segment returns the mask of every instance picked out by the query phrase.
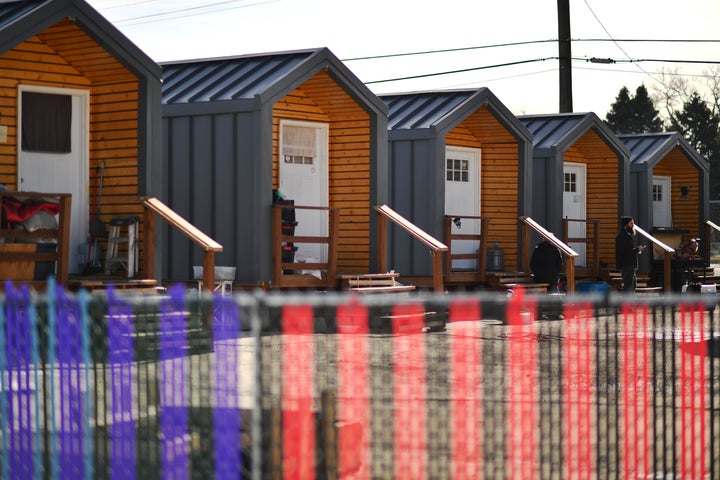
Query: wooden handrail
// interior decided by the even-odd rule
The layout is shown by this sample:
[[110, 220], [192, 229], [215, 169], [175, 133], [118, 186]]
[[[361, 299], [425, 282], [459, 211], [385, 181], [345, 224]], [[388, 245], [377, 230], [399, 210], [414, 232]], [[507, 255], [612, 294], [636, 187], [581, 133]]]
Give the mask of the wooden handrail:
[[[444, 264], [446, 277], [452, 281], [453, 275], [452, 264], [453, 260], [470, 260], [475, 259], [477, 263], [475, 275], [477, 282], [484, 282], [486, 277], [486, 271], [488, 234], [489, 220], [487, 217], [477, 216], [445, 215], [444, 220], [445, 243], [448, 248], [448, 254], [446, 255]], [[456, 219], [459, 221], [466, 219], [475, 221], [479, 223], [480, 230], [480, 234], [462, 234], [452, 233], [453, 226]], [[453, 240], [462, 241], [477, 241], [479, 246], [477, 253], [473, 254], [461, 254], [453, 253], [452, 246]]]
[[154, 268], [153, 264], [154, 252], [154, 229], [155, 213], [163, 218], [173, 227], [180, 231], [203, 250], [203, 289], [213, 292], [214, 286], [215, 253], [223, 250], [222, 246], [178, 214], [158, 199], [153, 197], [144, 197], [141, 202], [145, 208], [144, 213], [145, 239], [145, 253], [143, 261], [143, 271], [148, 278], [154, 277]]
[[378, 236], [379, 240], [378, 255], [378, 271], [382, 273], [387, 271], [387, 260], [386, 256], [387, 250], [386, 242], [387, 232], [387, 220], [391, 221], [420, 241], [430, 249], [432, 257], [433, 281], [433, 287], [436, 292], [444, 291], [442, 275], [442, 252], [448, 251], [448, 247], [443, 243], [422, 230], [386, 205], [382, 205], [373, 207], [379, 213], [378, 222]]
[[575, 290], [575, 271], [574, 258], [580, 255], [570, 247], [560, 240], [556, 238], [554, 234], [543, 227], [531, 218], [527, 216], [519, 216], [524, 226], [522, 232], [522, 242], [524, 254], [523, 263], [524, 270], [529, 271], [530, 267], [529, 251], [530, 249], [530, 237], [528, 227], [534, 230], [557, 248], [563, 256], [567, 257], [569, 261], [565, 262], [567, 285], [567, 293], [573, 293]]
[[[285, 269], [306, 270], [326, 270], [326, 275], [324, 279], [319, 279], [317, 283], [330, 288], [335, 287], [337, 270], [337, 240], [339, 232], [339, 208], [331, 207], [305, 206], [286, 204], [272, 204], [272, 283], [278, 287], [291, 287], [304, 286], [308, 284], [307, 280], [299, 282], [283, 273]], [[329, 230], [327, 236], [306, 236], [284, 235], [282, 231], [282, 211], [286, 209], [324, 211], [328, 211], [328, 224]], [[291, 262], [287, 263], [282, 261], [282, 246], [288, 243], [326, 244], [328, 249], [327, 254], [327, 262], [312, 263], [302, 262]]]
[[720, 226], [709, 220], [706, 221], [705, 235], [705, 239], [702, 247], [706, 264], [706, 265], [710, 265], [711, 250], [712, 230], [720, 232]]
[[8, 191], [2, 191], [0, 195], [0, 211], [3, 203], [3, 197], [8, 197], [16, 199], [58, 198], [59, 210], [58, 229], [41, 229], [31, 232], [21, 229], [2, 230], [8, 226], [4, 225], [0, 226], [0, 240], [4, 237], [13, 239], [18, 238], [32, 239], [34, 241], [39, 241], [46, 238], [54, 238], [57, 242], [55, 253], [4, 253], [0, 252], [0, 261], [10, 261], [25, 260], [33, 262], [44, 261], [56, 262], [56, 274], [57, 282], [61, 285], [66, 285], [69, 278], [68, 258], [69, 258], [71, 208], [72, 194], [64, 193], [26, 192]]
[[[584, 243], [586, 246], [591, 245], [592, 256], [586, 256], [586, 265], [591, 265], [590, 272], [592, 276], [598, 276], [600, 271], [600, 255], [599, 220], [573, 219], [563, 218], [563, 242], [568, 245], [572, 243]], [[570, 237], [569, 233], [571, 222], [586, 224], [586, 233], [585, 237]], [[588, 237], [587, 228], [592, 225], [592, 237]], [[588, 242], [588, 238], [590, 238], [591, 242]]]
[[675, 254], [675, 249], [667, 245], [650, 234], [639, 226], [635, 224], [635, 231], [645, 238], [649, 240], [663, 251], [664, 257], [664, 292], [671, 292], [671, 259], [673, 254]]

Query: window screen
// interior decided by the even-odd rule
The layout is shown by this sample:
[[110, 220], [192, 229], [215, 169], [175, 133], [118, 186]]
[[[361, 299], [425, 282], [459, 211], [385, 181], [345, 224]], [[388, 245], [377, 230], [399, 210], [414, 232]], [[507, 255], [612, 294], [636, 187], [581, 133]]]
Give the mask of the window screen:
[[283, 129], [282, 138], [283, 158], [285, 163], [312, 165], [317, 155], [317, 132], [315, 128], [287, 125]]
[[22, 92], [22, 133], [21, 146], [22, 150], [27, 151], [54, 153], [69, 153], [71, 149], [71, 131], [72, 107], [71, 96], [65, 95], [31, 92]]

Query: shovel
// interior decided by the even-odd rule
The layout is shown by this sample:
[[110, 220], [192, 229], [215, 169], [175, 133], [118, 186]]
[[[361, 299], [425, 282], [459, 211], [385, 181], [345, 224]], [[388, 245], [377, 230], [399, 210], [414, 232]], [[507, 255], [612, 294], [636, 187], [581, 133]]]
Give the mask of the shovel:
[[107, 236], [107, 230], [105, 224], [100, 220], [101, 201], [103, 184], [104, 174], [104, 159], [101, 162], [101, 169], [100, 174], [98, 195], [96, 205], [96, 207], [93, 218], [90, 224], [90, 235], [95, 238]]
[[100, 213], [102, 190], [104, 175], [104, 159], [101, 163], [98, 194], [95, 211], [89, 227], [89, 232], [88, 253], [87, 262], [83, 274], [88, 275], [100, 272], [102, 268], [100, 259], [98, 253], [98, 249], [97, 238], [107, 236], [107, 230], [105, 225], [100, 218]]

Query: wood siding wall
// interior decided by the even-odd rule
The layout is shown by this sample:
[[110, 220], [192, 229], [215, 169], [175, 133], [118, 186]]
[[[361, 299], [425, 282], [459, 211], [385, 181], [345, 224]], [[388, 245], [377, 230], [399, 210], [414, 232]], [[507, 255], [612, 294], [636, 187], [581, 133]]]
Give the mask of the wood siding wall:
[[105, 163], [102, 197], [102, 220], [107, 221], [114, 216], [142, 214], [142, 207], [137, 198], [138, 190], [137, 150], [138, 146], [138, 80], [126, 68], [71, 21], [64, 20], [0, 56], [0, 124], [8, 127], [8, 142], [0, 144], [0, 182], [15, 190], [17, 184], [17, 124], [18, 84], [90, 90], [90, 136], [89, 140], [90, 170], [89, 194], [90, 216], [94, 213], [99, 179], [97, 175], [102, 159]]
[[[699, 213], [700, 181], [700, 175], [697, 169], [686, 156], [676, 148], [654, 166], [653, 175], [671, 177], [671, 206], [673, 227], [690, 231], [685, 239], [700, 236], [698, 230], [700, 222]], [[690, 198], [685, 199], [681, 198], [680, 186], [690, 186]], [[647, 200], [652, 203], [652, 197]]]
[[324, 70], [315, 75], [274, 105], [273, 126], [273, 188], [278, 188], [279, 156], [279, 125], [281, 120], [288, 119], [327, 123], [329, 127], [329, 206], [339, 208], [338, 273], [369, 273], [370, 232], [369, 222], [378, 220], [370, 216], [370, 117]]
[[600, 261], [615, 266], [614, 238], [619, 228], [619, 207], [620, 185], [623, 180], [619, 178], [619, 158], [597, 134], [594, 130], [589, 130], [572, 146], [565, 151], [564, 162], [582, 163], [586, 165], [586, 220], [599, 220], [600, 252]]
[[446, 145], [481, 149], [481, 201], [480, 215], [489, 219], [488, 246], [497, 241], [504, 252], [505, 270], [513, 270], [517, 268], [518, 251], [517, 253], [519, 178], [518, 142], [496, 118], [485, 108], [480, 108], [447, 134]]

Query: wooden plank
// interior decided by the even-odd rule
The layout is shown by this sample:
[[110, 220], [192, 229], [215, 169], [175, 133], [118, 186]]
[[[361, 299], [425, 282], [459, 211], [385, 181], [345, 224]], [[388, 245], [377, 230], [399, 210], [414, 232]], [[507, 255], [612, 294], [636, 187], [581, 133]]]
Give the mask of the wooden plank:
[[375, 207], [376, 210], [422, 242], [430, 248], [436, 251], [447, 251], [448, 247], [443, 243], [433, 237], [416, 226], [386, 205], [382, 205], [378, 207]]
[[[197, 228], [157, 199], [153, 197], [142, 199], [143, 205], [153, 210], [185, 235], [195, 242], [205, 251], [210, 251], [219, 252], [223, 250], [222, 246]], [[209, 272], [211, 275], [214, 269], [210, 269]]]

